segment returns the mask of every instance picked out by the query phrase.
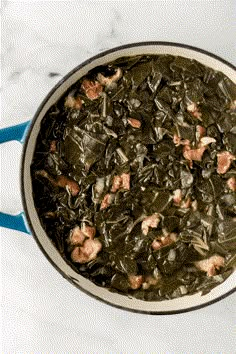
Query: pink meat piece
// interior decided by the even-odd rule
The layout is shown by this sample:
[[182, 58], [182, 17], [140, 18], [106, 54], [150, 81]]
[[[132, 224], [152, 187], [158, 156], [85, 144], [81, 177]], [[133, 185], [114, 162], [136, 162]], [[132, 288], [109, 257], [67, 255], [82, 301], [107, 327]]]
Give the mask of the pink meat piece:
[[129, 275], [128, 278], [131, 289], [135, 290], [141, 287], [143, 280], [143, 276], [141, 275]]
[[128, 173], [123, 173], [122, 175], [121, 173], [121, 177], [120, 175], [122, 182], [122, 188], [126, 190], [130, 190], [130, 174]]
[[171, 244], [177, 241], [177, 234], [175, 233], [170, 233], [169, 235], [163, 236], [159, 239], [154, 239], [151, 245], [151, 247], [154, 249], [152, 250], [157, 250], [163, 247]]
[[101, 251], [102, 247], [102, 246], [101, 242], [97, 239], [87, 239], [81, 247], [75, 247], [71, 254], [71, 258], [74, 262], [81, 263], [87, 263], [96, 258], [98, 253]]
[[69, 238], [69, 241], [71, 245], [82, 245], [85, 240], [86, 236], [85, 235], [81, 230], [79, 226], [77, 226], [71, 230]]
[[141, 228], [144, 235], [147, 235], [149, 231], [149, 227], [154, 228], [156, 228], [158, 225], [160, 221], [160, 219], [159, 214], [155, 213], [152, 215], [147, 217], [142, 221]]
[[137, 129], [141, 127], [141, 122], [139, 120], [132, 118], [128, 118], [127, 122], [128, 120], [128, 122], [132, 127]]
[[82, 100], [78, 97], [76, 98], [70, 95], [66, 98], [64, 105], [69, 108], [74, 109], [80, 110], [82, 106]]
[[111, 192], [115, 193], [115, 192], [121, 188], [122, 184], [122, 178], [119, 176], [114, 176], [113, 182], [112, 185]]
[[101, 210], [107, 208], [112, 203], [114, 199], [114, 195], [109, 193], [105, 195], [101, 203], [101, 204], [100, 208]]
[[98, 98], [102, 92], [103, 91], [103, 87], [102, 86], [99, 82], [95, 81], [95, 82], [84, 79], [81, 86], [83, 90], [84, 90], [86, 95], [90, 100], [94, 100]]
[[196, 267], [198, 269], [202, 271], [206, 272], [209, 277], [215, 275], [217, 270], [224, 266], [224, 259], [223, 257], [216, 254], [209, 258], [194, 262], [194, 264]]
[[142, 287], [145, 291], [146, 290], [150, 288], [150, 286], [155, 285], [158, 283], [159, 279], [152, 277], [154, 276], [149, 275], [147, 276], [146, 276], [142, 285]]
[[177, 189], [175, 190], [174, 191], [173, 196], [173, 200], [174, 204], [179, 205], [180, 205], [180, 204], [182, 200], [182, 193], [181, 189]]
[[197, 125], [196, 128], [196, 138], [198, 142], [203, 136], [204, 138], [205, 132], [206, 134], [206, 129], [202, 126], [201, 125]]
[[50, 144], [50, 149], [48, 150], [52, 153], [55, 153], [57, 148], [56, 144], [56, 140], [52, 140]]
[[232, 191], [236, 191], [236, 179], [235, 177], [231, 177], [227, 180], [227, 184], [228, 188], [232, 190]]
[[194, 103], [189, 104], [187, 107], [187, 111], [191, 113], [194, 117], [201, 120], [201, 117], [202, 115], [198, 108], [196, 103], [192, 102]]
[[95, 236], [96, 232], [96, 228], [94, 227], [89, 226], [84, 223], [83, 222], [81, 229], [81, 230], [85, 236], [91, 239], [93, 239]]
[[230, 167], [232, 161], [235, 160], [235, 156], [231, 154], [231, 153], [227, 151], [220, 152], [222, 153], [217, 154], [217, 172], [220, 174], [225, 174], [228, 170]]
[[56, 182], [57, 186], [58, 186], [63, 188], [68, 187], [69, 191], [71, 192], [72, 196], [76, 196], [79, 192], [79, 186], [77, 182], [63, 175], [61, 175], [57, 177]]
[[185, 146], [183, 150], [183, 155], [185, 159], [190, 161], [190, 167], [192, 167], [192, 161], [201, 161], [203, 155], [206, 148], [207, 147], [203, 146], [199, 148], [195, 149], [191, 149], [189, 146]]

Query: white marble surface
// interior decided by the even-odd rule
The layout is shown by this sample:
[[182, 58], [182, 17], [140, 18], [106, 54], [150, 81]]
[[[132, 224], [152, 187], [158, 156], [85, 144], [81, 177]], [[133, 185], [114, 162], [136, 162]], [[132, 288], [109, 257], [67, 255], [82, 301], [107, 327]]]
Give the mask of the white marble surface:
[[[235, 34], [236, 12], [234, 0], [185, 0], [167, 1], [74, 1], [2, 2], [2, 112], [1, 127], [20, 123], [31, 118], [44, 97], [62, 76], [85, 59], [103, 50], [126, 43], [144, 40], [160, 40], [186, 43], [208, 50], [236, 64], [236, 51]], [[220, 302], [197, 311], [175, 316], [149, 316], [125, 312], [101, 303], [82, 293], [63, 279], [44, 257], [31, 236], [2, 228], [1, 232], [2, 304], [2, 353], [54, 353], [58, 354], [71, 353], [91, 354], [118, 353], [152, 354], [157, 353], [205, 353], [234, 353], [236, 348], [235, 331], [235, 294]], [[1, 146], [1, 209], [6, 212], [17, 213], [22, 209], [19, 188], [19, 173], [21, 146], [14, 141]], [[59, 74], [53, 77], [48, 77], [51, 72]]]

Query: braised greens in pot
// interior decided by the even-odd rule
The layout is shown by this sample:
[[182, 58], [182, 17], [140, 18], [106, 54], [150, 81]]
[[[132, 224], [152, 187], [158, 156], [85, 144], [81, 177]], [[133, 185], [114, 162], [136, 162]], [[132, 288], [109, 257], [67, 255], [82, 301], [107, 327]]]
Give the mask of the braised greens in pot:
[[94, 69], [72, 86], [68, 91], [47, 113], [42, 121], [31, 168], [35, 206], [44, 229], [63, 257], [75, 271], [98, 285], [114, 291], [148, 301], [170, 299], [198, 292], [205, 294], [222, 282], [233, 272], [236, 260], [236, 85], [224, 75], [194, 60], [168, 55], [145, 55], [122, 58]]

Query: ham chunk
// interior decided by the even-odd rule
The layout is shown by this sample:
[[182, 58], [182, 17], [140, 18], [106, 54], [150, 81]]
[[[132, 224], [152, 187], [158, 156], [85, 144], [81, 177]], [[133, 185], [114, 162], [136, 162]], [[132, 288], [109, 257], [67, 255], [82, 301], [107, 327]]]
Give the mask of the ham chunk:
[[130, 190], [130, 174], [128, 173], [124, 173], [119, 176], [114, 176], [113, 182], [112, 185], [111, 192], [115, 193], [117, 190], [122, 189], [126, 190]]
[[85, 240], [86, 236], [85, 235], [82, 231], [79, 226], [77, 226], [71, 230], [69, 237], [69, 243], [72, 245], [82, 245]]
[[147, 217], [142, 221], [141, 228], [144, 235], [147, 235], [149, 231], [149, 227], [154, 228], [156, 228], [158, 225], [160, 221], [160, 219], [159, 214], [155, 213], [152, 215]]
[[201, 120], [201, 117], [202, 115], [198, 108], [196, 103], [192, 102], [191, 104], [187, 105], [187, 111], [191, 113], [194, 117], [200, 120]]
[[76, 196], [79, 192], [79, 186], [77, 182], [65, 176], [61, 175], [57, 177], [56, 182], [57, 186], [61, 187], [63, 188], [68, 187], [69, 191], [71, 192], [72, 196]]
[[96, 258], [98, 253], [101, 251], [102, 247], [102, 246], [101, 242], [97, 239], [87, 239], [81, 247], [75, 247], [71, 254], [71, 260], [77, 263], [87, 263]]
[[109, 193], [105, 195], [101, 203], [100, 210], [101, 208], [101, 210], [106, 208], [110, 205], [111, 205], [114, 199], [114, 195]]
[[128, 118], [127, 122], [128, 120], [128, 122], [132, 127], [137, 129], [141, 127], [141, 122], [139, 120], [132, 118]]
[[85, 92], [86, 96], [91, 100], [94, 100], [98, 98], [102, 92], [103, 91], [103, 87], [102, 86], [99, 82], [95, 81], [95, 82], [84, 79], [82, 83], [81, 87]]
[[128, 279], [131, 289], [135, 290], [141, 287], [143, 280], [143, 276], [141, 275], [130, 275], [129, 274]]
[[236, 191], [236, 178], [234, 177], [230, 177], [227, 181], [227, 185], [230, 190], [235, 191]]
[[84, 223], [83, 222], [81, 229], [81, 230], [85, 236], [91, 239], [93, 239], [95, 237], [96, 231], [95, 227], [93, 227], [89, 226]]
[[152, 277], [154, 276], [149, 275], [147, 276], [146, 276], [144, 281], [142, 285], [142, 287], [145, 291], [146, 290], [150, 288], [150, 286], [155, 285], [158, 283], [159, 279]]
[[175, 205], [180, 205], [180, 204], [182, 200], [182, 193], [181, 189], [176, 189], [175, 191], [174, 189], [173, 197], [173, 201]]
[[223, 257], [216, 254], [209, 258], [194, 262], [195, 267], [200, 270], [206, 272], [209, 277], [213, 276], [216, 274], [216, 270], [218, 270], [222, 267], [224, 266], [224, 259]]
[[108, 87], [112, 86], [112, 84], [113, 84], [119, 80], [122, 76], [122, 70], [119, 68], [118, 67], [114, 75], [107, 77], [106, 77], [100, 73], [97, 76], [97, 78], [100, 84], [105, 86]]
[[111, 190], [111, 192], [115, 193], [115, 192], [121, 188], [122, 184], [122, 180], [120, 176], [114, 176], [113, 182]]
[[171, 244], [177, 241], [177, 234], [175, 233], [170, 233], [169, 235], [163, 236], [159, 239], [154, 239], [151, 246], [154, 249], [152, 250], [157, 250], [163, 247]]
[[225, 174], [228, 170], [230, 167], [232, 161], [235, 160], [235, 156], [231, 154], [231, 153], [227, 151], [220, 152], [222, 153], [217, 154], [217, 172], [220, 174]]
[[82, 106], [82, 100], [78, 97], [76, 98], [71, 95], [70, 96], [69, 94], [65, 100], [65, 104], [64, 102], [65, 107], [73, 109], [80, 110]]

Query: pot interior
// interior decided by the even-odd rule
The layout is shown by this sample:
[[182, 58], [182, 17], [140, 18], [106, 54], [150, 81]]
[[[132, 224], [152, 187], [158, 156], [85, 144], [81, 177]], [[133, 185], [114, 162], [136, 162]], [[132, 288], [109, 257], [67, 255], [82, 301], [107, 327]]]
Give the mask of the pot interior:
[[115, 293], [110, 292], [105, 288], [99, 287], [87, 279], [77, 273], [66, 263], [48, 237], [41, 225], [34, 204], [30, 168], [31, 162], [33, 157], [36, 141], [40, 128], [41, 121], [48, 110], [65, 92], [66, 90], [89, 71], [97, 66], [101, 65], [114, 60], [120, 57], [125, 56], [152, 54], [168, 54], [181, 56], [194, 59], [209, 67], [222, 72], [236, 83], [236, 72], [232, 67], [222, 60], [205, 52], [190, 47], [167, 43], [160, 43], [143, 43], [120, 47], [103, 53], [85, 62], [66, 76], [49, 94], [39, 108], [34, 118], [27, 137], [24, 149], [22, 165], [22, 192], [26, 215], [30, 228], [43, 252], [51, 262], [62, 274], [66, 278], [78, 286], [84, 291], [110, 304], [130, 310], [149, 313], [173, 313], [186, 311], [206, 305], [224, 297], [233, 291], [236, 281], [236, 271], [223, 283], [214, 288], [211, 292], [203, 296], [199, 294], [191, 295], [175, 299], [158, 302], [153, 302], [143, 301]]

